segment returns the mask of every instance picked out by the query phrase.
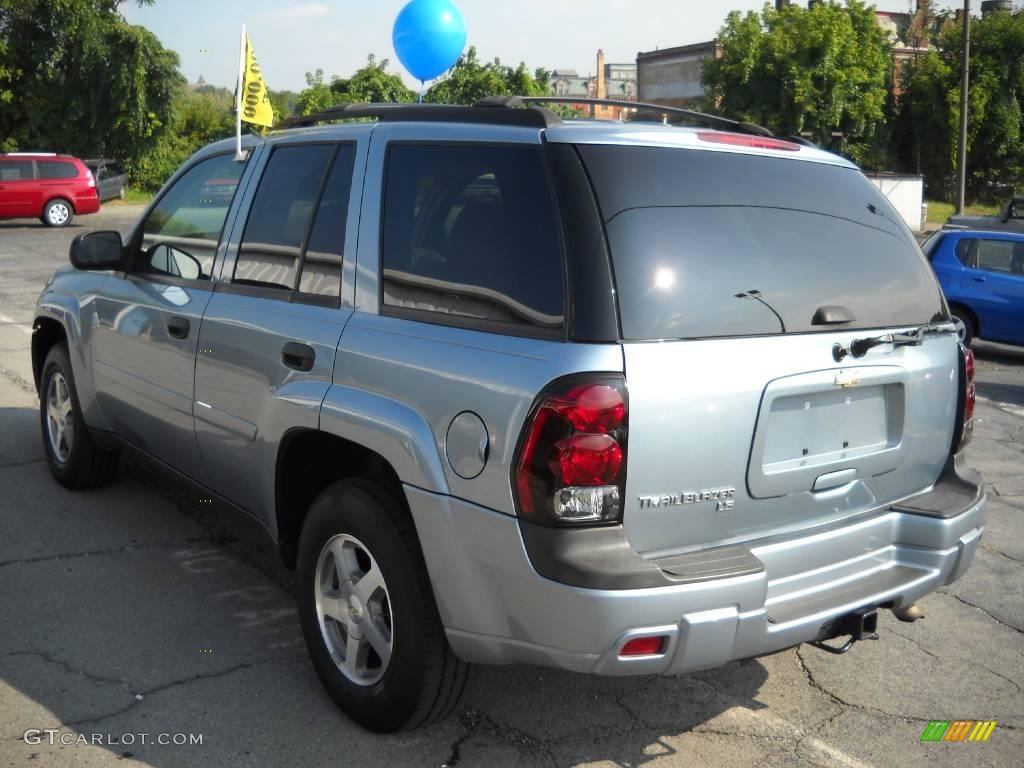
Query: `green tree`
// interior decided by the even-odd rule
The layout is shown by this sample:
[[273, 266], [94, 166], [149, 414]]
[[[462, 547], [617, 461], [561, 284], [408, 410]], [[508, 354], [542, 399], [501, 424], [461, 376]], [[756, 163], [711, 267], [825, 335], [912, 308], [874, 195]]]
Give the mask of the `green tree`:
[[[971, 51], [968, 138], [968, 196], [973, 199], [985, 199], [998, 196], [1005, 187], [1024, 185], [1024, 8], [1013, 13], [994, 13], [971, 20]], [[896, 148], [902, 169], [924, 173], [932, 196], [949, 200], [952, 196], [957, 158], [960, 115], [961, 46], [962, 24], [957, 21], [948, 24], [936, 38], [933, 49], [907, 64], [903, 78], [904, 88], [894, 131]]]
[[348, 79], [335, 78], [330, 85], [330, 90], [335, 96], [335, 103], [406, 103], [416, 100], [416, 94], [406, 86], [399, 75], [386, 71], [390, 61], [386, 59], [377, 60], [371, 53], [367, 58], [367, 64], [358, 70]]
[[487, 63], [480, 63], [475, 46], [471, 46], [461, 57], [445, 77], [436, 83], [426, 92], [425, 102], [469, 105], [489, 95], [527, 95], [538, 96], [551, 94], [549, 71], [538, 68], [532, 75], [522, 62], [515, 69], [502, 64], [497, 58]]
[[275, 124], [280, 121], [295, 114], [297, 95], [295, 92], [289, 90], [279, 91], [272, 90], [268, 88], [268, 95], [274, 112]]
[[857, 0], [850, 0], [844, 5], [834, 2], [815, 3], [810, 9], [794, 3], [778, 11], [767, 4], [761, 14], [732, 12], [719, 33], [721, 57], [707, 61], [703, 76], [710, 110], [761, 124], [782, 135], [809, 134], [814, 142], [833, 147], [833, 131], [843, 134], [842, 149], [860, 162], [875, 163], [885, 136], [886, 107], [890, 92], [892, 60], [889, 42], [875, 20], [874, 9]]
[[324, 82], [324, 73], [323, 69], [318, 69], [313, 73], [307, 72], [305, 76], [307, 87], [298, 93], [295, 104], [296, 113], [300, 115], [307, 115], [322, 111], [335, 104], [335, 97], [328, 84]]
[[[174, 95], [172, 112], [168, 129], [160, 134], [158, 141], [143, 154], [128, 160], [128, 169], [133, 185], [148, 191], [156, 191], [190, 155], [203, 146], [217, 140], [232, 137], [235, 132], [234, 95], [228, 89], [209, 86], [194, 90], [184, 87], [179, 88]], [[243, 130], [248, 130], [247, 125], [243, 123]]]
[[[104, 154], [127, 160], [138, 157], [153, 148], [172, 120], [172, 97], [184, 81], [178, 70], [178, 55], [163, 48], [155, 36], [146, 29], [126, 23], [118, 10], [122, 0], [0, 0], [0, 136], [4, 149], [51, 149], [81, 155]], [[141, 4], [151, 4], [152, 0], [137, 0]]]

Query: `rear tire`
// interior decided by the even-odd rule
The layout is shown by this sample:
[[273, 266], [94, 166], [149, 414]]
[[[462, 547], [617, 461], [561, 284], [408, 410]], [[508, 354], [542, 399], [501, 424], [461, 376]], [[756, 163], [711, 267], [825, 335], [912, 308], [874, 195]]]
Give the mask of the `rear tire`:
[[413, 729], [444, 718], [455, 708], [467, 682], [468, 665], [455, 657], [446, 640], [413, 524], [405, 508], [385, 489], [369, 480], [358, 478], [332, 484], [313, 501], [302, 529], [298, 551], [297, 583], [300, 616], [307, 647], [320, 680], [333, 700], [350, 718], [371, 731], [384, 732]]
[[969, 346], [976, 335], [976, 327], [973, 317], [963, 309], [959, 307], [953, 307], [951, 310], [951, 315], [957, 331], [958, 338], [964, 346]]
[[109, 483], [115, 477], [118, 461], [118, 452], [102, 450], [95, 445], [84, 422], [66, 347], [62, 343], [54, 346], [47, 356], [42, 370], [40, 390], [40, 418], [44, 451], [52, 475], [62, 486], [77, 490], [100, 487]]
[[72, 221], [74, 217], [74, 211], [70, 202], [61, 198], [57, 198], [48, 202], [44, 208], [43, 213], [41, 218], [44, 224], [51, 227], [61, 227], [68, 226]]

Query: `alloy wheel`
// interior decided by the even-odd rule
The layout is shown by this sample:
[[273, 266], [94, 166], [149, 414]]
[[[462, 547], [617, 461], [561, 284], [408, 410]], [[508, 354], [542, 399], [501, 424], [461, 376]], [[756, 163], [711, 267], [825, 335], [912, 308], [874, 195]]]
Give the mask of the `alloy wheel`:
[[64, 224], [69, 218], [70, 211], [67, 205], [63, 203], [55, 203], [49, 207], [47, 215], [50, 223], [57, 226]]
[[393, 623], [390, 600], [385, 580], [374, 558], [364, 544], [350, 534], [339, 534], [328, 540], [322, 549], [317, 563], [314, 588], [317, 613], [321, 634], [333, 661], [346, 678], [358, 685], [369, 686], [380, 680], [388, 668], [393, 648]]
[[61, 372], [56, 372], [50, 379], [47, 389], [46, 404], [47, 433], [51, 450], [55, 459], [61, 464], [66, 463], [72, 451], [74, 436], [73, 408], [70, 388], [67, 381]]

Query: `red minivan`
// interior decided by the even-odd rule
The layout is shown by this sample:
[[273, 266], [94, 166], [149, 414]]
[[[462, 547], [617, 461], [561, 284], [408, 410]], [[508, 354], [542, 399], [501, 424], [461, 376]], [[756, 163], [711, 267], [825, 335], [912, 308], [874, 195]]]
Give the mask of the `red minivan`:
[[60, 227], [68, 225], [76, 214], [84, 215], [100, 211], [100, 204], [95, 179], [82, 161], [72, 156], [40, 153], [0, 154], [0, 219], [33, 217], [41, 219], [47, 226]]

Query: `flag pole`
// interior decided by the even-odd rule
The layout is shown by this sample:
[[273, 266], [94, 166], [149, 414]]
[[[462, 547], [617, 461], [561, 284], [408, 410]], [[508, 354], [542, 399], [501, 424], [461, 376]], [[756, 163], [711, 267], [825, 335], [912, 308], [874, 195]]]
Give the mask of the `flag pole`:
[[245, 157], [242, 152], [241, 133], [241, 122], [245, 59], [246, 32], [244, 23], [241, 29], [240, 50], [236, 95], [236, 161], [240, 162], [244, 161]]

